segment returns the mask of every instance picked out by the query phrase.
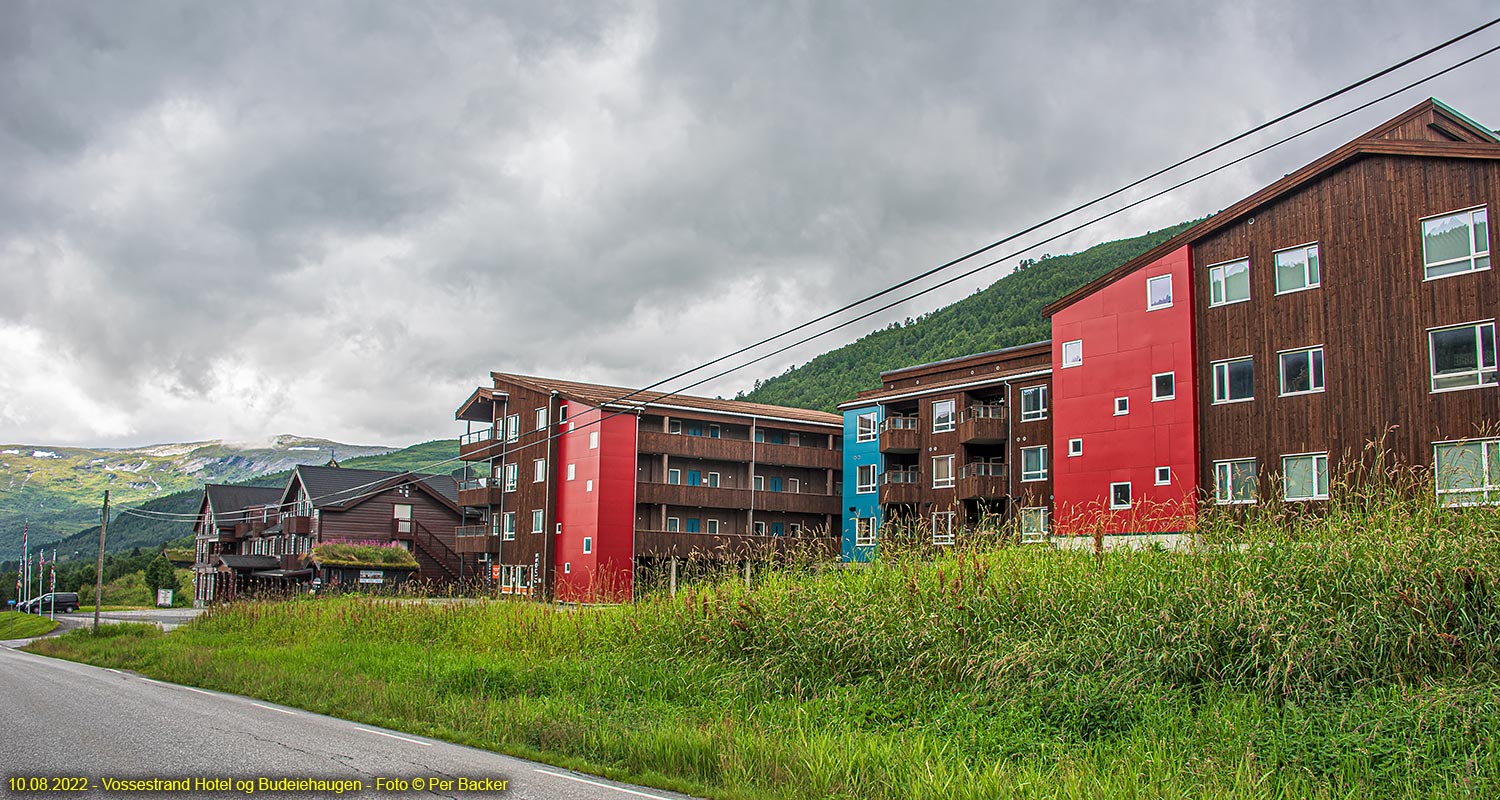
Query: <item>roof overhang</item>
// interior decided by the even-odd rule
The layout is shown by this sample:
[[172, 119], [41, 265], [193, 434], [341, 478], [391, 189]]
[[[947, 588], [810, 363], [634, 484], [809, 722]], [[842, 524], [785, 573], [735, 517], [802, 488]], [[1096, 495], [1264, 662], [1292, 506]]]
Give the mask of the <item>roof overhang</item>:
[[1008, 383], [1052, 374], [1052, 369], [1048, 367], [1040, 369], [994, 376], [988, 376], [980, 380], [932, 386], [884, 395], [863, 398], [841, 404], [837, 407], [841, 410], [886, 404], [895, 401], [933, 394]]

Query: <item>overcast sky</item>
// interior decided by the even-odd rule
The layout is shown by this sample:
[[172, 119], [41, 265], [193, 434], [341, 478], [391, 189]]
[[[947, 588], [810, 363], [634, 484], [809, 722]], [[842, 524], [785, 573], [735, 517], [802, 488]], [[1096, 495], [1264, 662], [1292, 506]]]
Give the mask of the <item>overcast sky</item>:
[[[282, 3], [4, 2], [0, 38], [0, 443], [123, 445], [289, 433], [395, 446], [460, 432], [452, 410], [493, 368], [624, 385], [648, 383], [827, 310], [1108, 190], [1485, 21], [1493, 2], [1017, 3]], [[1500, 53], [1284, 148], [1034, 252], [1067, 252], [1212, 212], [1432, 94], [1492, 127], [1500, 126]], [[999, 269], [704, 388], [726, 396], [891, 321], [928, 311], [1001, 277]], [[1500, 41], [1497, 28], [1397, 74], [1400, 84]], [[1329, 106], [1341, 111], [1399, 84], [1391, 80]]]

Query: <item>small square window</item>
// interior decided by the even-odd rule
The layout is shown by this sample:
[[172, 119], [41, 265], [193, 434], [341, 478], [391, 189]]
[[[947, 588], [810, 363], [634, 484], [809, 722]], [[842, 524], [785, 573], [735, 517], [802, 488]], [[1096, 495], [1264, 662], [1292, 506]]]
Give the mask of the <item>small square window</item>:
[[666, 532], [679, 532], [680, 528], [680, 518], [676, 517], [667, 517], [666, 522]]
[[1500, 439], [1486, 439], [1434, 444], [1435, 467], [1434, 472], [1438, 502], [1446, 506], [1464, 506], [1500, 503]]
[[706, 520], [706, 532], [710, 534], [718, 534], [720, 531], [720, 520], [711, 518]]
[[1025, 422], [1043, 420], [1048, 417], [1048, 387], [1044, 384], [1020, 389], [1021, 410], [1020, 421]]
[[1500, 374], [1497, 370], [1496, 327], [1493, 321], [1429, 330], [1431, 391], [1435, 392], [1495, 385]]
[[766, 523], [760, 521], [754, 522], [754, 534], [764, 536], [766, 533]]
[[932, 432], [936, 433], [952, 431], [956, 428], [955, 413], [956, 404], [954, 400], [941, 400], [932, 402]]
[[1129, 401], [1128, 397], [1117, 397], [1114, 401], [1114, 416], [1128, 415], [1129, 411]]
[[1218, 306], [1247, 301], [1250, 299], [1249, 259], [1240, 259], [1235, 261], [1209, 266], [1210, 306]]
[[1168, 274], [1148, 278], [1146, 283], [1147, 289], [1147, 311], [1170, 308], [1173, 304], [1172, 289], [1172, 276]]
[[593, 492], [593, 483], [592, 479], [588, 479], [586, 482], [585, 492]]
[[859, 414], [856, 418], [856, 442], [864, 442], [873, 441], [878, 437], [877, 428], [878, 424], [877, 413], [872, 411]]
[[[877, 465], [857, 465], [856, 470], [856, 493], [874, 493], [877, 489]], [[756, 476], [758, 484], [762, 476]]]
[[955, 484], [954, 468], [955, 456], [951, 455], [932, 457], [932, 488], [951, 488]]
[[722, 431], [721, 430], [721, 426], [717, 424], [709, 424], [709, 438], [713, 438], [716, 439], [721, 438]]
[[1487, 207], [1473, 209], [1428, 218], [1421, 221], [1424, 267], [1426, 280], [1491, 268]]
[[1217, 362], [1212, 364], [1214, 385], [1213, 403], [1217, 404], [1252, 400], [1254, 396], [1254, 371], [1253, 358], [1247, 357]]
[[1155, 485], [1169, 485], [1171, 482], [1171, 469], [1167, 466], [1161, 466], [1155, 468]]
[[667, 433], [672, 434], [682, 434], [682, 420], [672, 419], [668, 421]]
[[565, 562], [564, 569], [565, 574], [571, 574], [571, 562]]
[[1062, 345], [1062, 368], [1075, 367], [1081, 365], [1083, 360], [1082, 343], [1081, 339], [1064, 342]]
[[1020, 527], [1022, 535], [1045, 535], [1050, 529], [1050, 515], [1048, 507], [1029, 507], [1020, 509]]
[[[874, 517], [860, 517], [855, 519], [855, 547], [870, 547], [876, 544], [878, 528]], [[765, 534], [764, 523], [756, 522], [757, 534]]]
[[1301, 501], [1329, 499], [1328, 459], [1327, 452], [1283, 457], [1283, 474], [1284, 496], [1287, 501]]
[[1048, 446], [1041, 446], [1021, 448], [1021, 461], [1022, 469], [1021, 480], [1025, 482], [1046, 480], [1048, 476]]
[[1130, 508], [1132, 503], [1131, 483], [1127, 482], [1116, 482], [1110, 484], [1110, 508], [1118, 510]]
[[1279, 354], [1280, 380], [1280, 392], [1281, 396], [1319, 392], [1324, 391], [1324, 367], [1323, 350], [1321, 346], [1310, 348], [1286, 351]]
[[1083, 453], [1083, 438], [1073, 438], [1069, 439], [1068, 448], [1068, 455], [1071, 457], [1081, 456]]
[[1153, 402], [1157, 402], [1175, 399], [1175, 372], [1166, 372], [1152, 375]]
[[1315, 243], [1277, 251], [1273, 254], [1276, 282], [1276, 294], [1284, 294], [1318, 287], [1321, 283], [1318, 245]]
[[667, 473], [667, 483], [670, 485], [681, 485], [681, 471], [678, 469], [669, 469]]
[[1257, 475], [1255, 459], [1235, 459], [1215, 462], [1215, 498], [1218, 505], [1255, 503], [1257, 497]]
[[592, 537], [583, 537], [583, 553], [588, 554], [592, 553], [593, 549], [593, 541]]

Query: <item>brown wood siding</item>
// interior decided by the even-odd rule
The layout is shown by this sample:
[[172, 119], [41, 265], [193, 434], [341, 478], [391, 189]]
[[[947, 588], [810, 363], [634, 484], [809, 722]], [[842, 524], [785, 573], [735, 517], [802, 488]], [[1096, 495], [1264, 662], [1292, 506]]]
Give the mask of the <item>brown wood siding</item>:
[[[418, 534], [398, 533], [394, 524], [394, 506], [399, 504], [412, 506], [412, 518], [416, 524], [439, 540], [450, 550], [456, 549], [454, 530], [460, 518], [453, 510], [419, 489], [411, 488], [408, 495], [403, 495], [398, 487], [392, 487], [347, 510], [320, 509], [317, 536], [319, 541], [375, 542], [414, 541]], [[442, 582], [458, 578], [419, 554], [420, 578]], [[456, 561], [451, 568], [456, 571]]]
[[[1473, 435], [1500, 420], [1500, 395], [1494, 387], [1431, 394], [1427, 329], [1500, 316], [1500, 273], [1493, 269], [1424, 281], [1420, 218], [1488, 204], [1492, 253], [1496, 205], [1500, 198], [1500, 162], [1480, 160], [1377, 156], [1359, 158], [1196, 243], [1193, 248], [1203, 485], [1212, 492], [1215, 460], [1254, 457], [1262, 474], [1261, 497], [1271, 496], [1282, 455], [1328, 451], [1334, 474], [1342, 455], [1363, 453], [1366, 443], [1384, 436], [1386, 448], [1406, 463], [1431, 465], [1433, 442]], [[1326, 392], [1279, 398], [1279, 351], [1322, 344]], [[1313, 241], [1319, 244], [1322, 287], [1276, 296], [1272, 252]], [[1246, 355], [1255, 358], [1255, 400], [1245, 403], [1213, 405], [1212, 361]], [[1252, 298], [1247, 302], [1210, 308], [1207, 266], [1249, 256]]]

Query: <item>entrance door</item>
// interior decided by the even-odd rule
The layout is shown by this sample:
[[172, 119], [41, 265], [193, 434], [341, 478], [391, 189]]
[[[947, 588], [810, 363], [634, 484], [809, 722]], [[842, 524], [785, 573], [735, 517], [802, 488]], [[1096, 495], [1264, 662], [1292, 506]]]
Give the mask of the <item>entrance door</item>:
[[700, 470], [688, 470], [688, 485], [695, 486], [702, 486], [701, 472]]

